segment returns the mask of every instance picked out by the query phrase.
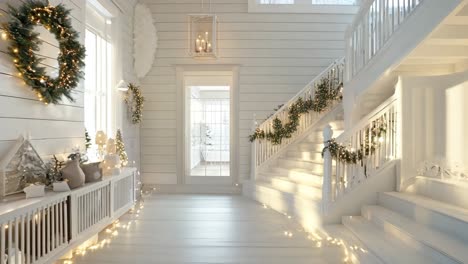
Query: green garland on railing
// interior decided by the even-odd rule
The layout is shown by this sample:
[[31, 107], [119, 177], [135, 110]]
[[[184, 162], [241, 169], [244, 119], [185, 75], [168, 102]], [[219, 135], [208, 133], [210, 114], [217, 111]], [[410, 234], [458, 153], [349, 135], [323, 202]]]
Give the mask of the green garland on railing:
[[[326, 150], [329, 150], [332, 158], [338, 161], [343, 162], [346, 164], [356, 164], [361, 163], [361, 167], [363, 165], [362, 161], [369, 156], [375, 153], [376, 149], [380, 145], [384, 135], [387, 131], [386, 122], [374, 121], [372, 123], [372, 127], [370, 131], [371, 137], [369, 141], [369, 132], [365, 133], [363, 141], [360, 145], [360, 148], [356, 150], [350, 150], [345, 146], [337, 142], [335, 138], [332, 139], [325, 142], [325, 146], [322, 151], [322, 158]], [[371, 144], [365, 144], [365, 142], [369, 142], [370, 140]]]
[[314, 98], [310, 97], [305, 100], [301, 97], [295, 102], [290, 105], [288, 115], [289, 121], [285, 124], [278, 118], [273, 119], [273, 124], [272, 126], [273, 132], [266, 132], [258, 127], [252, 135], [249, 136], [250, 143], [258, 139], [265, 139], [270, 141], [275, 145], [281, 144], [282, 140], [286, 138], [291, 138], [294, 132], [296, 132], [299, 125], [300, 116], [311, 111], [319, 113], [324, 111], [328, 107], [335, 101], [341, 101], [342, 97], [341, 90], [343, 86], [343, 83], [336, 84], [337, 80], [335, 79], [324, 78], [316, 85]]

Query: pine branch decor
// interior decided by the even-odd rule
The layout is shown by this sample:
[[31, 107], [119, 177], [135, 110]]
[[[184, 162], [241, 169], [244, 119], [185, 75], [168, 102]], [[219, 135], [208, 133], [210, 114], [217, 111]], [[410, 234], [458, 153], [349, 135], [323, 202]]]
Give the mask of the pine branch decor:
[[[141, 93], [140, 88], [134, 84], [130, 83], [128, 86], [129, 89], [124, 100], [132, 114], [132, 122], [133, 124], [137, 124], [141, 123], [143, 114], [143, 110], [144, 98]], [[133, 99], [130, 98], [133, 97]]]
[[[9, 7], [8, 13], [12, 19], [3, 25], [4, 36], [11, 41], [8, 49], [8, 53], [13, 59], [13, 63], [18, 71], [18, 75], [22, 78], [27, 85], [31, 86], [32, 90], [37, 94], [38, 99], [46, 104], [52, 103], [55, 104], [60, 103], [63, 96], [74, 102], [72, 94], [73, 89], [77, 87], [84, 74], [81, 69], [84, 67], [85, 49], [79, 42], [79, 33], [73, 29], [70, 14], [71, 11], [61, 4], [54, 6], [49, 5], [48, 0], [26, 0], [19, 8]], [[57, 58], [59, 67], [58, 77], [54, 78], [47, 75], [45, 67], [40, 65], [43, 59], [36, 56], [35, 52], [39, 51], [42, 41], [39, 37], [39, 33], [34, 32], [34, 26], [42, 25], [55, 36], [58, 41], [60, 51]]]
[[322, 151], [322, 158], [326, 150], [330, 151], [331, 156], [334, 160], [342, 162], [346, 164], [356, 164], [360, 163], [363, 167], [363, 160], [372, 155], [373, 155], [378, 148], [382, 143], [384, 139], [384, 136], [387, 131], [386, 122], [382, 120], [372, 122], [370, 132], [366, 129], [364, 136], [359, 149], [355, 150], [353, 149], [349, 149], [345, 146], [337, 142], [336, 143], [336, 139], [332, 139], [325, 142], [325, 146]]
[[116, 153], [119, 155], [122, 167], [126, 166], [128, 163], [128, 158], [125, 148], [122, 136], [120, 129], [118, 129], [116, 133]]
[[315, 92], [315, 96], [304, 99], [300, 97], [293, 103], [289, 106], [288, 113], [288, 122], [285, 124], [278, 118], [273, 119], [272, 128], [273, 132], [266, 132], [258, 127], [252, 135], [249, 136], [250, 143], [258, 139], [265, 139], [272, 142], [275, 145], [281, 144], [282, 140], [286, 138], [291, 138], [298, 128], [301, 115], [305, 114], [312, 111], [318, 113], [320, 113], [327, 109], [333, 102], [342, 100], [342, 96], [341, 92], [343, 85], [342, 83], [337, 83], [336, 79], [324, 78], [316, 85]]

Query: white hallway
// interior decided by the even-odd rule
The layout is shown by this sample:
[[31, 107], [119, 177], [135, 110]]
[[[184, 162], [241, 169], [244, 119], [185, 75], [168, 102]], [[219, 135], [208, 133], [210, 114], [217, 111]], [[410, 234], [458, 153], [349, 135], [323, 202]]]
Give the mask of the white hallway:
[[[286, 263], [290, 264], [309, 263], [347, 263], [345, 250], [339, 241], [347, 236], [347, 232], [340, 226], [329, 227], [329, 235], [322, 232], [307, 234], [290, 218], [242, 196], [172, 195], [150, 195], [145, 197], [144, 208], [139, 212], [129, 213], [122, 217], [119, 223], [118, 234], [112, 238], [111, 242], [103, 247], [94, 251], [88, 250], [84, 256], [77, 255], [72, 263], [232, 263]], [[127, 230], [128, 221], [132, 223]], [[340, 238], [332, 236], [339, 233]], [[103, 231], [102, 237], [107, 236]]]

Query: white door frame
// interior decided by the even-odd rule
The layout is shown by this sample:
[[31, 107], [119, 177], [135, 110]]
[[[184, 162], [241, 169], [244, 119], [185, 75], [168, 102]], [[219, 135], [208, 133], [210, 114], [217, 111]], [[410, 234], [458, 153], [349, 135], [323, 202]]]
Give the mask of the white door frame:
[[[177, 180], [177, 185], [191, 184], [214, 185], [225, 185], [229, 184], [236, 185], [239, 181], [239, 65], [176, 65], [176, 74], [177, 96], [176, 102], [177, 116], [176, 130], [177, 132], [177, 160], [176, 164]], [[186, 122], [185, 118], [186, 110], [186, 91], [185, 76], [187, 72], [204, 72], [202, 71], [213, 72], [228, 71], [232, 73], [232, 80], [230, 90], [230, 116], [231, 120], [230, 139], [230, 177], [196, 177], [197, 179], [193, 177], [188, 178], [186, 174], [187, 159], [185, 147], [187, 142], [186, 133]]]

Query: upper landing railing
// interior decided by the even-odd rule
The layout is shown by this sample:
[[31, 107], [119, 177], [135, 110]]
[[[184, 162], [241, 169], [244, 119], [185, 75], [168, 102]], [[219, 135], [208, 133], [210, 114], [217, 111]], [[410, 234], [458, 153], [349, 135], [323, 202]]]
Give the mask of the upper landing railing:
[[346, 70], [347, 74], [347, 80], [350, 80], [366, 66], [383, 48], [388, 41], [407, 19], [424, 1], [422, 0], [364, 0], [354, 22], [350, 26], [346, 34], [347, 48], [347, 52], [346, 56], [347, 66]]

